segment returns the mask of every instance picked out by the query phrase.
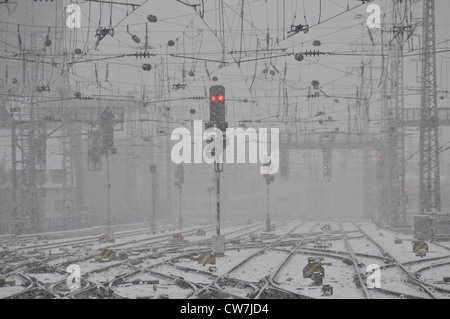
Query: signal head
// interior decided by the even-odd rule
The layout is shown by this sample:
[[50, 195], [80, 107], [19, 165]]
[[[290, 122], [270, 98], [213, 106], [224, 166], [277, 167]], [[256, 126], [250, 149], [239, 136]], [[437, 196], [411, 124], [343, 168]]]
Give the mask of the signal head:
[[216, 124], [221, 123], [226, 121], [225, 97], [225, 87], [219, 85], [215, 86], [210, 86], [210, 121]]

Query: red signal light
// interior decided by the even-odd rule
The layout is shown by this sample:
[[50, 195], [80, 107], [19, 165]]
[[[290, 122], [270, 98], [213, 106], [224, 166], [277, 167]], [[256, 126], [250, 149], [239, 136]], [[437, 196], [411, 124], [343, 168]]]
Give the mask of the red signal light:
[[211, 101], [214, 102], [224, 102], [225, 99], [223, 95], [218, 95], [220, 96], [211, 96]]
[[379, 156], [377, 159], [378, 162], [381, 162], [381, 158]]

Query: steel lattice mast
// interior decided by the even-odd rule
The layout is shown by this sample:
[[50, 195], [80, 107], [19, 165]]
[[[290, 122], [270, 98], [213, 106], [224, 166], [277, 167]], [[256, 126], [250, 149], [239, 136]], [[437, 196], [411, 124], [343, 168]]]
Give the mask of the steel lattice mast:
[[439, 151], [439, 125], [437, 99], [436, 55], [435, 54], [436, 43], [435, 36], [435, 0], [424, 0], [423, 15], [423, 34], [422, 69], [422, 87], [421, 92], [422, 96], [421, 105], [420, 148], [420, 215], [441, 211], [440, 174]]
[[405, 146], [403, 110], [404, 110], [404, 80], [403, 51], [404, 45], [411, 35], [414, 30], [407, 14], [410, 1], [395, 0], [393, 3], [392, 19], [393, 23], [392, 36], [390, 47], [390, 64], [391, 112], [389, 113], [388, 136], [388, 152], [390, 197], [389, 204], [390, 210], [389, 215], [391, 224], [397, 226], [401, 226], [406, 224], [406, 205], [405, 190], [406, 186], [405, 177]]
[[403, 112], [404, 114], [404, 81], [403, 52], [404, 44], [408, 41], [414, 30], [408, 15], [410, 1], [396, 0], [392, 0], [392, 13], [391, 22], [392, 24], [391, 35], [389, 42], [389, 64], [387, 65], [388, 73], [384, 82], [383, 105], [383, 136], [384, 144], [381, 156], [383, 175], [382, 179], [381, 194], [382, 201], [381, 206], [382, 213], [392, 226], [399, 227], [406, 225], [405, 168], [405, 148], [404, 125]]

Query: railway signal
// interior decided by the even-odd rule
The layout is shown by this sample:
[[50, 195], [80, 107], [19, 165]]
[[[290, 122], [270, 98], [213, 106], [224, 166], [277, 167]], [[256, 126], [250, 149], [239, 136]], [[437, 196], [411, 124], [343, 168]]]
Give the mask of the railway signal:
[[332, 231], [333, 233], [331, 226], [327, 225], [323, 225], [325, 226], [321, 227], [322, 232], [327, 235], [332, 235]]
[[[214, 127], [218, 129], [222, 132], [223, 142], [223, 150], [226, 150], [226, 138], [225, 134], [228, 124], [226, 121], [226, 102], [225, 87], [220, 85], [210, 86], [210, 97], [209, 101], [210, 105], [210, 123], [205, 123], [205, 129], [207, 130]], [[220, 223], [221, 219], [220, 212], [220, 175], [223, 171], [223, 164], [216, 161], [214, 163], [214, 169], [216, 176], [216, 191], [217, 213], [217, 222], [216, 231], [217, 235], [213, 237], [212, 244], [213, 248], [213, 252], [216, 256], [223, 255], [225, 251], [225, 236], [220, 234]], [[216, 157], [216, 151], [214, 147], [211, 152], [211, 156]], [[212, 144], [213, 140], [212, 139], [207, 142]]]
[[423, 251], [427, 252], [429, 251], [429, 247], [427, 243], [425, 241], [419, 240], [414, 240], [413, 243], [413, 252], [416, 253], [417, 253], [422, 250]]
[[328, 182], [331, 181], [332, 175], [332, 155], [331, 150], [324, 150], [323, 153], [323, 174], [324, 180]]
[[114, 131], [115, 117], [112, 111], [108, 108], [101, 113], [99, 121], [100, 129], [102, 136], [102, 153], [104, 154], [108, 154], [110, 150], [114, 147]]
[[324, 276], [325, 276], [325, 271], [322, 265], [323, 258], [308, 257], [308, 264], [304, 267], [303, 272], [303, 277], [306, 278], [310, 278], [313, 280], [313, 284], [317, 286], [318, 286], [322, 285]]
[[[228, 127], [228, 123], [226, 121], [226, 110], [225, 87], [218, 85], [220, 86], [210, 86], [210, 122], [205, 124], [205, 129], [207, 130], [214, 127], [222, 131], [223, 141], [223, 151], [226, 147], [226, 136], [225, 134]], [[214, 147], [211, 151], [211, 155], [213, 158], [216, 154], [216, 150]], [[213, 137], [207, 141], [208, 145], [214, 141], [214, 137]]]
[[173, 238], [177, 240], [178, 241], [183, 241], [183, 237], [182, 233], [178, 233], [174, 235], [173, 234]]
[[210, 122], [218, 124], [225, 122], [226, 113], [225, 100], [225, 87], [221, 86], [211, 86], [210, 89]]
[[287, 181], [289, 177], [289, 166], [288, 149], [286, 144], [282, 144], [280, 148], [281, 148], [280, 161], [280, 176], [283, 180]]
[[376, 174], [378, 179], [383, 179], [384, 177], [384, 165], [385, 167], [384, 158], [380, 155], [378, 155], [376, 160], [377, 162], [376, 170]]

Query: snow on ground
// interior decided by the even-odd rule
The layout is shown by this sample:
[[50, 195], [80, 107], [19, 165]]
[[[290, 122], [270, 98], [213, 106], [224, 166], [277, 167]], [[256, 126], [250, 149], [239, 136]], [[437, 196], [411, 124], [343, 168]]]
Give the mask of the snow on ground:
[[263, 253], [258, 255], [253, 258], [247, 263], [243, 265], [231, 273], [229, 277], [249, 282], [258, 282], [265, 277], [270, 275], [276, 268], [280, 266], [282, 262], [288, 255], [288, 253], [279, 251], [266, 251]]
[[236, 285], [238, 286], [226, 286], [226, 291], [231, 294], [245, 298], [255, 291], [249, 287], [241, 285]]
[[398, 300], [405, 299], [407, 298], [399, 296], [393, 295], [391, 295], [387, 296], [386, 294], [376, 290], [370, 290], [370, 295], [372, 298], [373, 299], [384, 299], [382, 300], [389, 299], [393, 299]]
[[450, 249], [450, 242], [440, 242], [441, 245], [446, 247]]
[[386, 264], [382, 260], [373, 258], [357, 256], [357, 259], [358, 263], [361, 267], [361, 273], [365, 273], [365, 271], [369, 265], [377, 265], [381, 267], [382, 267]]
[[[427, 270], [422, 271], [420, 274], [420, 279], [425, 282], [428, 283], [450, 290], [450, 284], [445, 284], [443, 280], [445, 276], [446, 278], [450, 277], [450, 265], [446, 265], [442, 266], [437, 266]], [[450, 260], [446, 260], [447, 263]]]
[[303, 268], [308, 264], [307, 255], [295, 254], [289, 264], [281, 271], [277, 281], [279, 286], [287, 290], [314, 298], [335, 299], [358, 299], [362, 298], [362, 295], [356, 288], [353, 278], [354, 273], [353, 268], [348, 266], [339, 260], [331, 258], [325, 258], [324, 263], [332, 263], [332, 266], [323, 266], [325, 270], [325, 275], [323, 283], [326, 285], [331, 285], [334, 289], [334, 296], [322, 296], [322, 287], [312, 286], [312, 280], [309, 278], [303, 278]]
[[397, 267], [392, 267], [385, 269], [381, 269], [381, 288], [387, 290], [410, 295], [423, 298], [430, 298], [427, 294], [423, 293], [421, 288], [409, 282], [409, 279], [405, 273], [401, 271], [401, 269]]
[[[298, 228], [291, 232], [292, 235], [301, 234], [307, 234], [316, 223], [317, 222], [311, 221], [306, 221], [308, 222], [301, 223]], [[289, 221], [289, 223], [294, 223], [299, 221]]]
[[[421, 258], [416, 256], [412, 249], [412, 235], [405, 235], [396, 233], [386, 230], [382, 229], [378, 229], [374, 224], [366, 223], [362, 223], [361, 227], [369, 236], [376, 240], [379, 245], [400, 262], [403, 263], [417, 260], [421, 260]], [[429, 247], [429, 251], [427, 254], [426, 258], [430, 258], [448, 256], [450, 255], [450, 251], [433, 244], [428, 243]], [[395, 239], [399, 238], [403, 238], [403, 243], [398, 245], [394, 244]]]
[[98, 269], [103, 268], [106, 266], [108, 266], [115, 265], [115, 264], [119, 265], [122, 261], [113, 261], [105, 263], [101, 262], [94, 261], [92, 258], [91, 260], [83, 261], [78, 262], [77, 265], [79, 265], [81, 269], [82, 274], [88, 273]]
[[[177, 247], [167, 237], [173, 230], [153, 234], [147, 231], [138, 231], [125, 237], [117, 237], [115, 243], [100, 244], [97, 240], [88, 241], [89, 236], [85, 235], [72, 238], [65, 238], [36, 243], [31, 240], [26, 243], [13, 243], [0, 247], [0, 253], [15, 246], [26, 257], [15, 261], [9, 256], [8, 266], [21, 270], [17, 266], [34, 261], [44, 260], [46, 265], [56, 266], [69, 260], [75, 260], [94, 255], [100, 256], [102, 248], [110, 248], [117, 253], [121, 251], [131, 251], [138, 248], [141, 252], [139, 257], [130, 256], [128, 261], [143, 257], [149, 257], [133, 267], [128, 266], [119, 260], [103, 263], [90, 258], [84, 261], [75, 262], [80, 266], [83, 274], [90, 273], [87, 279], [95, 284], [110, 281], [121, 275], [140, 268], [144, 272], [150, 270], [183, 278], [188, 281], [199, 284], [212, 284], [217, 277], [225, 274], [250, 256], [261, 251], [262, 247], [278, 241], [282, 236], [291, 232], [292, 237], [285, 236], [286, 240], [298, 242], [316, 225], [311, 236], [307, 240], [320, 236], [324, 244], [331, 243], [330, 249], [318, 249], [314, 247], [315, 243], [306, 243], [302, 254], [296, 254], [289, 263], [281, 272], [278, 280], [279, 287], [315, 298], [346, 298], [355, 299], [362, 298], [362, 293], [357, 289], [353, 278], [354, 269], [336, 258], [328, 257], [324, 262], [331, 262], [332, 266], [325, 265], [325, 275], [324, 284], [334, 286], [334, 296], [322, 297], [321, 287], [312, 287], [312, 280], [303, 278], [302, 270], [306, 266], [308, 255], [313, 256], [313, 250], [325, 253], [342, 252], [348, 253], [344, 240], [340, 236], [341, 224], [355, 253], [382, 257], [381, 253], [375, 245], [363, 237], [352, 222], [308, 222], [292, 221], [278, 222], [273, 220], [276, 230], [269, 233], [265, 231], [265, 222], [256, 222], [250, 225], [245, 223], [222, 226], [222, 232], [227, 240], [225, 256], [216, 258], [215, 270], [210, 275], [184, 271], [164, 263], [182, 255], [190, 256], [176, 259], [176, 265], [196, 270], [208, 272], [211, 265], [198, 264], [198, 257], [202, 251], [208, 250], [203, 245], [216, 231], [212, 226], [210, 231], [201, 226], [188, 226], [181, 232], [185, 234], [185, 241]], [[448, 256], [445, 260], [435, 260], [434, 263], [450, 262], [450, 251], [436, 245], [430, 244], [430, 251], [423, 260], [412, 252], [412, 236], [404, 235], [381, 229], [370, 223], [359, 223], [360, 227], [389, 253], [403, 263], [414, 261], [422, 261], [421, 263], [405, 265], [410, 271], [414, 272], [429, 265], [427, 259]], [[258, 282], [272, 273], [283, 261], [294, 246], [287, 246], [278, 250], [267, 250], [259, 254], [230, 274], [230, 277], [251, 283]], [[128, 298], [145, 297], [157, 297], [162, 294], [167, 294], [171, 298], [188, 298], [193, 290], [181, 288], [168, 281], [151, 274], [134, 276], [143, 280], [145, 276], [161, 281], [155, 292], [152, 285], [125, 283], [116, 288], [120, 295]], [[408, 282], [408, 278], [399, 268], [392, 267], [381, 270], [382, 289], [428, 298], [420, 289]], [[450, 277], [450, 265], [422, 272], [422, 280], [449, 289], [442, 281], [443, 277]], [[66, 279], [65, 274], [40, 273], [42, 274], [28, 274], [44, 284], [50, 284]], [[364, 275], [367, 265], [377, 264], [383, 267], [384, 263], [381, 259], [357, 256], [360, 267], [360, 273]], [[220, 282], [228, 292], [245, 297], [246, 292], [252, 292], [248, 286], [235, 287], [226, 281]], [[0, 299], [25, 289], [18, 285], [12, 287], [0, 288]], [[239, 248], [237, 244], [228, 243], [232, 239], [238, 239], [246, 245], [257, 244], [261, 246], [249, 249]], [[334, 232], [332, 236], [322, 236], [320, 228], [326, 224], [330, 225]], [[384, 294], [371, 290], [372, 298], [387, 298]], [[186, 233], [204, 228], [207, 236]], [[396, 238], [402, 238], [404, 243], [397, 245], [393, 244]], [[113, 266], [99, 272], [91, 272], [109, 266]], [[161, 255], [155, 254], [152, 248], [157, 248]], [[164, 251], [177, 248], [169, 253]], [[255, 237], [256, 242], [252, 242], [251, 237]], [[53, 248], [62, 242], [61, 247]], [[51, 245], [44, 249], [43, 245]], [[443, 244], [450, 247], [450, 243]], [[132, 281], [131, 277], [125, 281]], [[192, 256], [193, 251], [198, 253]]]
[[122, 264], [116, 267], [112, 267], [107, 270], [108, 271], [90, 273], [87, 278], [90, 282], [95, 283], [103, 283], [111, 281], [117, 277], [121, 275], [123, 275], [132, 271], [132, 269], [127, 265]]
[[0, 299], [5, 298], [20, 292], [24, 290], [25, 288], [26, 287], [17, 286], [17, 285], [13, 287], [8, 287], [0, 288]]
[[241, 226], [237, 226], [230, 228], [226, 228], [228, 229], [221, 234], [225, 235], [226, 240], [231, 239], [239, 239], [244, 238], [244, 239], [249, 236], [249, 232], [251, 232], [255, 234], [262, 232], [263, 227], [263, 223], [257, 223], [259, 224]]
[[309, 229], [306, 227], [308, 223], [304, 223], [300, 221], [296, 220], [291, 220], [287, 221], [282, 221], [278, 226], [277, 224], [275, 231], [271, 233], [278, 236], [282, 236], [285, 235], [290, 232], [295, 233], [300, 231], [305, 232], [310, 231], [308, 230], [312, 227], [312, 223], [309, 227]]
[[0, 299], [8, 297], [12, 295], [20, 292], [26, 289], [26, 287], [22, 286], [24, 283], [22, 279], [20, 277], [16, 276], [8, 276], [7, 279], [10, 280], [15, 280], [15, 284], [14, 286], [0, 287]]
[[353, 240], [359, 239], [363, 236], [362, 235], [359, 231], [346, 231], [346, 237], [349, 239], [355, 239]]
[[35, 278], [42, 283], [47, 284], [49, 284], [57, 282], [62, 280], [67, 279], [67, 276], [56, 273], [39, 273], [37, 274], [29, 274], [29, 277], [34, 278]]
[[[214, 281], [216, 277], [212, 275], [214, 274], [213, 273], [209, 276], [205, 274], [190, 272], [186, 272], [182, 270], [176, 268], [170, 265], [165, 264], [155, 267], [153, 270], [159, 273], [163, 273], [168, 275], [180, 277], [184, 278], [187, 281], [192, 283], [201, 284], [210, 284]], [[203, 269], [203, 271], [207, 271], [207, 269]]]
[[137, 265], [136, 266], [136, 267], [142, 269], [146, 269], [154, 266], [158, 264], [163, 262], [167, 262], [176, 257], [179, 254], [165, 254], [160, 258], [155, 258], [145, 259], [141, 261], [143, 262]]
[[[185, 289], [149, 273], [142, 273], [125, 279], [127, 283], [111, 287], [115, 293], [121, 296], [126, 298], [135, 299], [139, 297], [150, 298], [156, 298], [162, 294], [168, 295], [169, 299], [187, 299], [194, 292], [190, 289]], [[146, 284], [141, 282], [140, 284], [133, 284], [132, 282], [138, 279], [142, 281], [153, 281], [157, 280], [160, 282], [156, 286], [156, 291], [154, 290], [154, 286], [151, 284]]]
[[[414, 273], [418, 271], [431, 265], [438, 265], [442, 263], [450, 263], [450, 255], [449, 257], [432, 261], [430, 261], [425, 258], [419, 262], [413, 263], [415, 264], [410, 264], [406, 265], [406, 268], [412, 273]], [[443, 266], [441, 267], [445, 269], [447, 269], [448, 276], [445, 277], [450, 277], [450, 265], [446, 265], [448, 266]], [[442, 280], [442, 278], [437, 277], [438, 280]], [[434, 268], [430, 270], [433, 272]], [[436, 269], [440, 267], [442, 266], [438, 266]], [[450, 289], [450, 285], [448, 288]]]
[[[345, 242], [341, 239], [337, 239], [335, 240], [329, 240], [323, 241], [323, 244], [326, 245], [331, 244], [331, 246], [327, 249], [323, 250], [325, 251], [329, 250], [343, 252], [347, 252], [347, 247], [346, 249]], [[304, 245], [304, 247], [309, 248], [314, 248], [316, 244], [314, 243], [308, 243]]]
[[[217, 275], [220, 276], [228, 272], [238, 264], [251, 255], [259, 251], [259, 249], [243, 249], [239, 251], [235, 250], [230, 250], [226, 251], [225, 256], [216, 258], [216, 263]], [[208, 267], [198, 263], [197, 259], [195, 261], [185, 258], [187, 259], [180, 259], [176, 264], [181, 266], [205, 271]]]
[[359, 238], [357, 239], [349, 239], [348, 242], [355, 254], [362, 254], [376, 256], [382, 257], [381, 251], [371, 242], [367, 240], [364, 238]]

